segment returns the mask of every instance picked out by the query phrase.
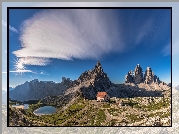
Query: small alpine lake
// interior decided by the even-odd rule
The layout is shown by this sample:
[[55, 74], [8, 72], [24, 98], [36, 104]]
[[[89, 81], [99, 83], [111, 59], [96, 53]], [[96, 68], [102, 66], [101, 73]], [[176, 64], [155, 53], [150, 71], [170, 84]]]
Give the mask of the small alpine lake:
[[51, 106], [44, 106], [42, 107], [41, 107], [33, 111], [35, 112], [32, 112], [36, 115], [40, 116], [43, 115], [47, 115], [55, 113], [57, 110], [55, 107]]

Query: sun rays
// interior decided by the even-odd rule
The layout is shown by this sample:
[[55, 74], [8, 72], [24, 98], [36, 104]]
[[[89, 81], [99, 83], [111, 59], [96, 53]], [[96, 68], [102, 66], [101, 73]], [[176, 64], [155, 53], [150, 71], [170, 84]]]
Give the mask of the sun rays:
[[27, 72], [31, 71], [30, 70], [26, 70], [26, 66], [25, 68], [23, 60], [22, 58], [18, 59], [14, 59], [14, 63], [13, 61], [14, 65], [14, 67], [15, 71], [10, 71], [12, 72], [16, 72], [18, 75], [18, 73], [22, 75], [22, 73]]

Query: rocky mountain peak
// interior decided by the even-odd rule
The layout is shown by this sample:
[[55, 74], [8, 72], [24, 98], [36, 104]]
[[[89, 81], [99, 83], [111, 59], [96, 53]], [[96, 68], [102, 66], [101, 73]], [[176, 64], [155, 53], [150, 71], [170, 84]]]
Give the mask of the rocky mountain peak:
[[80, 77], [76, 80], [72, 82], [71, 88], [76, 87], [80, 87], [80, 90], [85, 98], [91, 99], [95, 99], [96, 95], [98, 91], [106, 91], [110, 88], [111, 84], [111, 82], [108, 77], [106, 73], [105, 74], [102, 68], [102, 66], [99, 61], [98, 61], [94, 68], [91, 70], [86, 71], [80, 75]]
[[160, 78], [156, 76], [152, 70], [151, 67], [147, 67], [146, 71], [145, 72], [143, 77], [143, 73], [142, 69], [138, 63], [136, 67], [134, 70], [134, 76], [132, 72], [133, 71], [128, 72], [128, 73], [125, 77], [125, 83], [137, 83], [135, 84], [143, 83], [143, 82], [147, 84], [156, 83], [158, 84], [162, 82], [158, 79]]
[[91, 70], [86, 71], [80, 75], [80, 76], [77, 81], [80, 83], [90, 80], [95, 80], [103, 78], [107, 78], [107, 74], [105, 73], [104, 72], [101, 65], [99, 61], [98, 61], [96, 65], [95, 64], [95, 68], [90, 71]]
[[137, 65], [134, 72], [134, 82], [138, 84], [139, 83], [143, 82], [143, 76], [142, 69], [138, 63]]
[[96, 65], [98, 67], [102, 66], [101, 65], [99, 61], [98, 61]]
[[98, 61], [96, 65], [95, 64], [95, 68], [91, 71], [95, 74], [96, 72], [96, 75], [102, 75], [100, 76], [104, 75], [104, 73], [101, 65], [99, 61]]

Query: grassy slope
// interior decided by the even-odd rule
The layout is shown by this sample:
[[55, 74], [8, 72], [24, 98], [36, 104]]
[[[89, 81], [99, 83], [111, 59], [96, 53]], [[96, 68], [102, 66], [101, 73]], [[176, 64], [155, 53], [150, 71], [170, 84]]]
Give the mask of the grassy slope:
[[28, 119], [29, 120], [34, 122], [34, 125], [43, 126], [102, 126], [129, 125], [132, 123], [141, 122], [140, 125], [141, 125], [146, 122], [142, 120], [146, 118], [158, 116], [162, 118], [164, 118], [170, 116], [170, 110], [166, 111], [168, 112], [163, 112], [164, 109], [169, 109], [170, 104], [170, 100], [165, 99], [160, 101], [156, 103], [152, 103], [148, 105], [142, 105], [136, 102], [142, 101], [141, 98], [135, 98], [131, 99], [123, 98], [123, 99], [128, 106], [119, 106], [115, 104], [108, 103], [102, 102], [97, 102], [94, 100], [83, 100], [83, 98], [78, 98], [77, 100], [72, 103], [69, 107], [64, 110], [66, 111], [61, 111], [61, 108], [59, 108], [56, 114], [48, 115], [37, 116], [33, 114], [33, 110], [41, 106], [41, 104], [39, 103], [30, 107], [30, 109], [26, 110], [25, 109], [25, 114]]

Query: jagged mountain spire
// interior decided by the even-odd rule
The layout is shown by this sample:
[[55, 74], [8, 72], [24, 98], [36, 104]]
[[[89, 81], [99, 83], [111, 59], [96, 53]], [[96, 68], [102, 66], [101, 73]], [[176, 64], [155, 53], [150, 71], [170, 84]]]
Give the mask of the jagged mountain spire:
[[153, 82], [159, 83], [162, 82], [158, 79], [160, 78], [156, 76], [152, 70], [151, 67], [147, 67], [147, 69], [144, 74], [144, 75], [143, 77], [143, 73], [142, 69], [138, 63], [136, 67], [134, 70], [134, 76], [133, 76], [131, 71], [129, 72], [128, 73], [125, 77], [125, 83], [134, 83], [138, 84], [143, 82], [147, 84], [149, 84]]
[[94, 69], [86, 71], [80, 75], [80, 76], [76, 82], [74, 82], [74, 86], [78, 86], [82, 85], [85, 87], [81, 88], [81, 91], [84, 97], [90, 99], [95, 99], [96, 95], [97, 92], [100, 91], [106, 91], [110, 88], [111, 84], [111, 82], [108, 77], [106, 73], [104, 73], [101, 65], [99, 61], [96, 64]]
[[101, 63], [98, 61], [96, 65], [97, 67], [101, 66]]
[[84, 72], [85, 73], [82, 73], [78, 79], [78, 80], [83, 81], [90, 80], [88, 79], [102, 78], [107, 78], [107, 74], [105, 73], [104, 72], [102, 68], [101, 63], [98, 61], [95, 66], [95, 68], [90, 71], [89, 70]]

